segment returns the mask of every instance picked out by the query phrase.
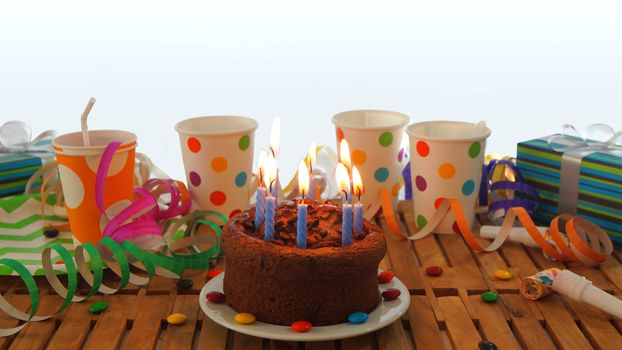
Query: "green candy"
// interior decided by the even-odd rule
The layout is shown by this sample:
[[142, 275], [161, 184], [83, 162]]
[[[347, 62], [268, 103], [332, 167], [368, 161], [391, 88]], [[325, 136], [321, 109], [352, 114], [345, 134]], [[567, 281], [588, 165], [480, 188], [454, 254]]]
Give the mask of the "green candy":
[[491, 291], [487, 291], [483, 293], [480, 296], [483, 301], [489, 303], [495, 303], [499, 298], [499, 294], [495, 292]]
[[88, 311], [93, 314], [98, 314], [102, 312], [108, 308], [108, 304], [107, 303], [102, 301], [99, 301], [94, 303], [89, 307]]

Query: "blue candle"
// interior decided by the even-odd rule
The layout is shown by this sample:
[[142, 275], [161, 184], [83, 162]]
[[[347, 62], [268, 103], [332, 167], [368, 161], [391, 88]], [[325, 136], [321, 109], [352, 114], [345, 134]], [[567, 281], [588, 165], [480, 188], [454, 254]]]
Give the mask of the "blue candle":
[[271, 194], [266, 201], [266, 215], [265, 220], [264, 237], [265, 241], [274, 239], [274, 220], [275, 216], [276, 200]]
[[264, 222], [265, 218], [266, 202], [266, 189], [260, 186], [257, 190], [256, 198], [255, 225], [255, 229], [259, 232], [260, 225]]
[[314, 179], [312, 174], [309, 182], [309, 186], [308, 195], [309, 199], [314, 200], [316, 199], [315, 195], [316, 189], [316, 185]]
[[362, 233], [363, 231], [363, 205], [360, 203], [356, 203], [354, 206], [354, 232], [357, 233]]
[[347, 203], [343, 203], [342, 228], [342, 246], [349, 246], [352, 242], [352, 220], [353, 218], [352, 205]]
[[298, 206], [297, 230], [297, 237], [296, 244], [297, 248], [306, 248], [307, 224], [307, 204], [304, 204], [301, 200], [301, 202]]

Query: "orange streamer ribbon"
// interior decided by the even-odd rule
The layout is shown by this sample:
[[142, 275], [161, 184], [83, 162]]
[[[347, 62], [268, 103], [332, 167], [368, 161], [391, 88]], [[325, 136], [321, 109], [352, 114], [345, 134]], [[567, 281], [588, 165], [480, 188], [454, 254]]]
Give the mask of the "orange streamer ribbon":
[[[508, 239], [510, 231], [517, 219], [529, 235], [543, 251], [545, 255], [557, 261], [564, 262], [578, 262], [587, 265], [596, 265], [604, 262], [613, 250], [613, 245], [607, 233], [597, 225], [580, 217], [562, 214], [551, 221], [549, 232], [553, 242], [544, 238], [543, 234], [539, 231], [526, 210], [521, 207], [510, 208], [499, 229], [499, 235], [486, 247], [482, 246], [469, 226], [462, 207], [459, 201], [455, 199], [444, 199], [438, 209], [427, 225], [418, 232], [410, 236], [404, 234], [396, 220], [390, 201], [390, 194], [386, 193], [381, 193], [381, 200], [386, 221], [393, 234], [412, 240], [417, 240], [425, 237], [432, 233], [445, 216], [450, 210], [454, 213], [461, 235], [469, 246], [477, 252], [491, 252], [496, 250]], [[560, 229], [560, 221], [565, 221], [565, 233], [568, 240], [565, 240]]]

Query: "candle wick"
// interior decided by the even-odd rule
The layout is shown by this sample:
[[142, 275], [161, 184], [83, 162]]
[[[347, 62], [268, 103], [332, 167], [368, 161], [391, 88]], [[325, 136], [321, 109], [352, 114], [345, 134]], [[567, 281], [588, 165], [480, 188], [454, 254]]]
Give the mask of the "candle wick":
[[343, 194], [344, 192], [345, 200], [345, 204], [349, 203], [348, 202], [348, 195], [346, 190], [342, 190]]
[[274, 150], [272, 146], [269, 147], [272, 154], [275, 159], [276, 159], [276, 155]]
[[273, 179], [270, 183], [270, 187], [269, 189], [270, 191], [270, 195], [272, 192], [274, 182], [275, 184], [276, 179], [277, 178]]
[[263, 175], [262, 170], [263, 169], [259, 168], [259, 187], [262, 187], [263, 185]]
[[302, 199], [303, 201], [301, 202], [304, 202], [305, 195], [305, 191], [303, 188], [302, 193]]

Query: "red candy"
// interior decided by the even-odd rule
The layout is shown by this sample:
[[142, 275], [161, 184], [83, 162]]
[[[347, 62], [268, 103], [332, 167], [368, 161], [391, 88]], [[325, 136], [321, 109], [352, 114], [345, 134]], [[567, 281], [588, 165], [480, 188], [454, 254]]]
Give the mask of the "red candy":
[[443, 270], [441, 267], [437, 266], [430, 266], [425, 269], [427, 275], [434, 277], [440, 276], [443, 272]]
[[207, 272], [207, 277], [211, 279], [215, 277], [224, 271], [217, 269], [212, 269]]
[[397, 298], [401, 295], [401, 291], [398, 289], [394, 288], [390, 288], [382, 292], [382, 296], [384, 299], [385, 300], [390, 301], [388, 300], [393, 300]]
[[224, 302], [226, 298], [224, 294], [220, 292], [214, 291], [207, 293], [206, 296], [207, 300], [213, 303], [220, 303]]
[[290, 327], [295, 331], [298, 332], [303, 333], [308, 331], [312, 328], [312, 324], [306, 321], [296, 321], [292, 323]]
[[384, 271], [378, 274], [378, 282], [382, 284], [390, 282], [393, 278], [394, 277], [394, 273], [390, 271]]

